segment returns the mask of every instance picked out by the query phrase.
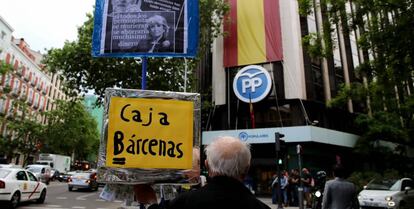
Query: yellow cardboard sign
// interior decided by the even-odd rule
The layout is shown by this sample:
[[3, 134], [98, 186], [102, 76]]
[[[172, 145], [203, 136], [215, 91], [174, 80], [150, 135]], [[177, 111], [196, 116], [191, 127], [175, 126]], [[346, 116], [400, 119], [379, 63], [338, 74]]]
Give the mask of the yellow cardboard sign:
[[127, 168], [159, 168], [182, 169], [190, 169], [192, 165], [193, 131], [193, 116], [194, 106], [192, 101], [187, 101], [156, 99], [132, 98], [112, 97], [110, 101], [108, 116], [109, 117], [106, 162], [106, 166], [110, 167]]

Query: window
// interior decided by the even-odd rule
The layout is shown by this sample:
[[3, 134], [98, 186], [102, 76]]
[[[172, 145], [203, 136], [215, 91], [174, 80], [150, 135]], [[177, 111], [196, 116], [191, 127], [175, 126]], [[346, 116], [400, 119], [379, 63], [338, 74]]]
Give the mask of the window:
[[40, 100], [39, 109], [42, 110], [44, 109], [45, 98], [44, 97], [40, 97]]
[[6, 35], [7, 34], [3, 31], [1, 31], [1, 39], [3, 39], [4, 40]]
[[4, 86], [9, 87], [11, 84], [11, 76], [7, 74], [6, 76], [5, 74], [4, 85]]
[[27, 101], [31, 104], [33, 101], [33, 94], [34, 92], [32, 88], [29, 88], [28, 100]]
[[5, 106], [6, 103], [6, 100], [5, 100], [1, 98], [0, 99], [0, 113], [4, 113], [5, 111], [6, 104]]
[[35, 92], [34, 103], [35, 108], [37, 108], [39, 105], [39, 95], [40, 94], [36, 93]]
[[23, 98], [26, 98], [27, 94], [27, 85], [23, 83], [22, 85], [21, 92], [20, 96]]
[[27, 181], [27, 179], [26, 172], [24, 171], [19, 171], [18, 173], [17, 171], [16, 178], [18, 180]]
[[37, 179], [32, 173], [28, 172], [27, 174], [28, 174], [30, 181], [37, 181], [35, 182], [39, 181]]
[[320, 66], [312, 64], [312, 81], [313, 87], [314, 92], [313, 99], [319, 101], [324, 101], [324, 95], [323, 78], [322, 71], [320, 67]]
[[12, 93], [17, 95], [19, 90], [20, 84], [20, 80], [19, 82], [18, 78], [14, 78], [13, 86], [12, 91]]
[[414, 182], [411, 180], [405, 180], [402, 182], [401, 191], [404, 191], [406, 187], [411, 187], [409, 188], [414, 189]]

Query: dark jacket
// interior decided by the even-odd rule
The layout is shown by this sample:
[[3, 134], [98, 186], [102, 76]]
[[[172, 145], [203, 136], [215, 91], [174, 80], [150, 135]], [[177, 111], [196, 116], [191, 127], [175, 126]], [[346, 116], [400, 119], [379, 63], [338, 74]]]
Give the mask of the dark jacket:
[[[244, 186], [242, 182], [230, 177], [218, 176], [209, 180], [207, 185], [195, 191], [191, 191], [180, 195], [176, 198], [167, 203], [167, 209], [269, 209], [271, 208], [259, 200]], [[158, 205], [154, 207], [152, 206], [148, 209], [155, 209], [160, 208]]]
[[324, 192], [322, 205], [322, 209], [359, 209], [359, 203], [357, 197], [357, 193], [356, 188], [354, 184], [341, 178], [336, 178], [327, 182], [326, 181]]

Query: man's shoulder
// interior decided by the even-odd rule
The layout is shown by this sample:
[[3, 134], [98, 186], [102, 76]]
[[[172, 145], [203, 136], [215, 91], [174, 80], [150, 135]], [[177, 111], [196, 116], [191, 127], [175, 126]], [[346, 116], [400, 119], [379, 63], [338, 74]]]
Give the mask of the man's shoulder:
[[260, 209], [270, 209], [270, 207], [258, 199], [252, 194], [245, 191], [241, 191], [225, 192], [221, 190], [217, 190], [218, 188], [208, 184], [207, 185], [197, 190], [184, 193], [180, 195], [173, 201], [175, 206], [181, 206], [172, 208], [233, 208]]
[[346, 186], [350, 187], [354, 187], [354, 184], [351, 182], [345, 179], [341, 179], [335, 178], [337, 179], [333, 179], [326, 182], [326, 184], [327, 186], [334, 185]]

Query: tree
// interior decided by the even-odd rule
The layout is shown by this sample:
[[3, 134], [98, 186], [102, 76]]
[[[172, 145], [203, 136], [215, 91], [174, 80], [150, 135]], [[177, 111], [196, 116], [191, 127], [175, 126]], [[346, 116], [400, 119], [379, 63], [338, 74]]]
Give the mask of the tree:
[[[412, 0], [385, 1], [381, 0], [320, 0], [324, 19], [323, 24], [323, 38], [313, 34], [305, 37], [303, 41], [309, 55], [314, 58], [326, 57], [331, 55], [324, 53], [332, 50], [336, 40], [331, 37], [333, 26], [341, 24], [343, 34], [348, 34], [352, 31], [355, 32], [363, 61], [355, 71], [356, 82], [346, 85], [342, 85], [340, 92], [328, 103], [332, 106], [343, 107], [350, 99], [364, 109], [358, 115], [356, 122], [362, 131], [362, 135], [356, 150], [359, 154], [371, 156], [375, 152], [379, 154], [377, 158], [369, 160], [379, 160], [373, 164], [378, 165], [407, 157], [407, 146], [414, 147], [414, 108], [413, 104], [414, 98], [413, 92], [414, 88], [413, 78], [414, 74], [414, 42], [411, 35], [414, 30], [414, 9]], [[308, 0], [299, 0], [302, 15], [307, 16], [316, 6]], [[399, 144], [393, 148], [381, 145], [383, 141]], [[397, 164], [407, 165], [401, 161]], [[325, 43], [325, 49], [321, 46]]]
[[[44, 62], [50, 71], [61, 71], [69, 89], [73, 89], [78, 90], [72, 92], [74, 95], [81, 91], [85, 91], [92, 88], [98, 96], [99, 94], [101, 101], [104, 96], [104, 90], [109, 87], [141, 89], [141, 61], [136, 59], [128, 58], [92, 58], [91, 52], [93, 25], [93, 15], [87, 14], [87, 19], [83, 26], [78, 28], [78, 41], [66, 42], [62, 49], [50, 49], [45, 57]], [[147, 89], [157, 90], [180, 91], [184, 91], [184, 59], [178, 58], [148, 58], [147, 81]], [[209, 51], [213, 38], [221, 33], [220, 28], [223, 16], [228, 10], [228, 6], [224, 1], [218, 0], [199, 0], [200, 9], [200, 38], [199, 57], [204, 55], [204, 52]], [[190, 69], [188, 77], [188, 86], [194, 83], [192, 75], [199, 58], [194, 59], [187, 59], [188, 69]]]
[[39, 146], [42, 142], [43, 128], [42, 124], [37, 120], [37, 116], [41, 114], [37, 112], [30, 111], [29, 107], [25, 101], [16, 99], [13, 102], [12, 114], [2, 119], [6, 123], [7, 129], [7, 133], [6, 137], [2, 141], [2, 147], [5, 147], [1, 150], [8, 156], [9, 160], [17, 153], [24, 155], [23, 165], [27, 165], [29, 157], [35, 155], [39, 150]]
[[57, 100], [56, 103], [57, 106], [55, 110], [50, 111], [46, 113], [47, 122], [44, 133], [44, 146], [42, 146], [42, 152], [57, 153], [68, 155], [72, 155], [74, 153], [76, 159], [83, 160], [90, 158], [96, 157], [98, 150], [97, 150], [99, 143], [99, 135], [96, 122], [79, 101], [69, 101]]

